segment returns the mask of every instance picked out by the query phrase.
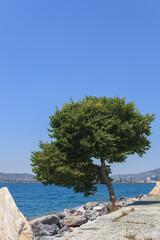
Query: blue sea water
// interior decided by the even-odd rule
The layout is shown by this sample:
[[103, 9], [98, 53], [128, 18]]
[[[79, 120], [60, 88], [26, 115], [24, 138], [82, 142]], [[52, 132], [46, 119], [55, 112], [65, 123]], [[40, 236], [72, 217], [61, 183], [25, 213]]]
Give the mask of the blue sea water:
[[[72, 189], [68, 189], [63, 187], [58, 187], [54, 185], [50, 186], [45, 186], [40, 183], [0, 183], [0, 188], [6, 186], [9, 190], [13, 197], [18, 207], [23, 214], [31, 219], [44, 215], [49, 212], [56, 213], [61, 211], [65, 208], [71, 209], [72, 208], [86, 203], [90, 201], [108, 201], [109, 197], [107, 187], [104, 185], [98, 185], [98, 191], [95, 196], [86, 197], [85, 198], [83, 194], [79, 193], [76, 194]], [[135, 197], [139, 194], [148, 194], [156, 184], [139, 184], [141, 183], [135, 184], [130, 183], [125, 184], [119, 183], [114, 183], [113, 185], [116, 195], [118, 199], [123, 196], [130, 197]]]

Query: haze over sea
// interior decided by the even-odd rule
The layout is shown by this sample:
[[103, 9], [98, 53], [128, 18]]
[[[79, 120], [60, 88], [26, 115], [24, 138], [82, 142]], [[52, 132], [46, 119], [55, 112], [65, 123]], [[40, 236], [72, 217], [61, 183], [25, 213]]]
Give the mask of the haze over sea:
[[[84, 204], [90, 201], [108, 201], [109, 199], [108, 191], [105, 185], [98, 185], [98, 190], [95, 196], [85, 197], [80, 193], [75, 193], [72, 189], [68, 189], [63, 187], [58, 187], [53, 185], [51, 186], [45, 186], [40, 183], [0, 183], [0, 188], [7, 187], [12, 195], [18, 207], [25, 217], [29, 217], [31, 219], [45, 215], [47, 213], [56, 213], [61, 211], [65, 208], [70, 209]], [[121, 196], [131, 197], [135, 197], [139, 194], [148, 194], [152, 189], [156, 185], [153, 183], [149, 184], [149, 183], [145, 184], [137, 183], [138, 184], [126, 183], [128, 184], [122, 183], [114, 183], [113, 186], [118, 200]]]

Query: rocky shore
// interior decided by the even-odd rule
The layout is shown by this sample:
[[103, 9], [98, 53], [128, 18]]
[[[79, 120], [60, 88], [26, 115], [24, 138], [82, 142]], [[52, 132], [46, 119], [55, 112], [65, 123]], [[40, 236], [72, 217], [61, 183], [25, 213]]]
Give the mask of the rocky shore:
[[[100, 203], [98, 202], [89, 202], [84, 205], [68, 210], [70, 209], [64, 209], [64, 211], [60, 213], [56, 214], [52, 214], [37, 218], [29, 222], [34, 234], [34, 236], [41, 240], [49, 240], [64, 236], [67, 232], [72, 232], [74, 228], [80, 227], [82, 225], [88, 222], [94, 221], [96, 219], [106, 215], [110, 212], [109, 207], [107, 202]], [[140, 199], [144, 199], [148, 196], [146, 195], [139, 195], [135, 198], [129, 198], [123, 197], [118, 200], [120, 201], [116, 203], [116, 210], [121, 207], [124, 207]]]
[[[90, 224], [96, 220], [103, 219], [103, 217], [111, 215], [109, 207], [108, 203], [106, 202], [101, 203], [97, 202], [89, 202], [81, 206], [71, 209], [64, 209], [64, 211], [56, 214], [48, 214], [42, 217], [27, 221], [17, 207], [11, 195], [6, 187], [1, 189], [0, 190], [0, 214], [1, 212], [0, 221], [0, 240], [9, 240], [44, 240], [63, 239], [76, 231], [82, 226], [86, 226], [86, 223]], [[144, 201], [149, 197], [146, 195], [139, 195], [135, 198], [131, 198], [121, 197], [116, 204], [116, 210], [123, 209], [130, 205], [140, 201]], [[159, 189], [159, 182], [156, 187], [151, 191], [150, 195], [155, 195]], [[83, 238], [77, 238], [80, 239], [85, 239]], [[65, 239], [70, 239], [69, 237]]]

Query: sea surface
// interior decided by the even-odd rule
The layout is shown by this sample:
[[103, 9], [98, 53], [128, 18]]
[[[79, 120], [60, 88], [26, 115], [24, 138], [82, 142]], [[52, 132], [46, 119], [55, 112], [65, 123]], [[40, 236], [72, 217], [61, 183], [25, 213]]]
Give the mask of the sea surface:
[[[50, 186], [45, 186], [40, 183], [0, 183], [0, 188], [7, 187], [12, 195], [18, 207], [25, 217], [31, 219], [42, 216], [48, 213], [56, 213], [61, 211], [65, 208], [71, 209], [71, 208], [82, 205], [90, 201], [108, 201], [109, 197], [107, 187], [104, 185], [98, 185], [98, 190], [95, 196], [86, 197], [81, 193], [75, 193], [72, 189], [68, 189], [64, 187], [58, 187], [54, 185]], [[135, 184], [131, 183], [114, 183], [113, 186], [118, 200], [121, 196], [131, 197], [135, 197], [139, 194], [148, 194], [156, 184], [143, 184], [139, 183]]]

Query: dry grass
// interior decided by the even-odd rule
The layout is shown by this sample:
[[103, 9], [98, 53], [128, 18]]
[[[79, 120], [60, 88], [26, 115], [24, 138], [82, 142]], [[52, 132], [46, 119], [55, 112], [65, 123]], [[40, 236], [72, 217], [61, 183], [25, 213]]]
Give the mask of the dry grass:
[[139, 224], [148, 224], [145, 222], [137, 222], [131, 221], [127, 221], [124, 223], [128, 223]]
[[122, 214], [114, 219], [113, 218], [113, 222], [119, 222], [121, 218], [128, 215], [130, 213], [128, 212], [124, 212], [123, 210]]
[[123, 210], [122, 214], [114, 219], [113, 218], [113, 222], [119, 222], [122, 217], [126, 216], [131, 212], [135, 211], [136, 210], [132, 207], [128, 212], [124, 212]]
[[135, 237], [137, 236], [134, 234], [131, 234], [123, 236], [128, 239], [135, 240], [137, 239]]

